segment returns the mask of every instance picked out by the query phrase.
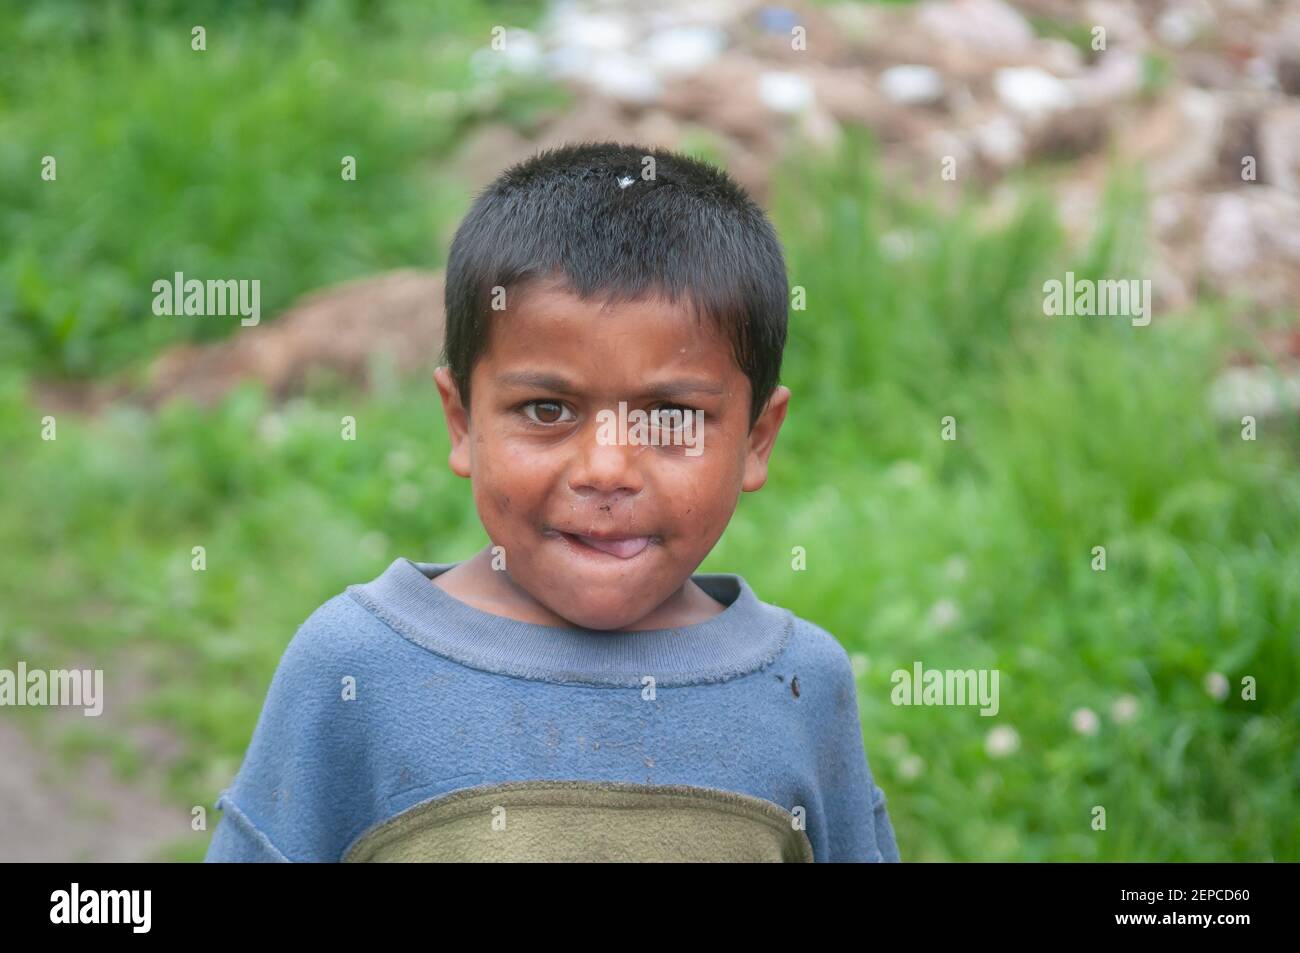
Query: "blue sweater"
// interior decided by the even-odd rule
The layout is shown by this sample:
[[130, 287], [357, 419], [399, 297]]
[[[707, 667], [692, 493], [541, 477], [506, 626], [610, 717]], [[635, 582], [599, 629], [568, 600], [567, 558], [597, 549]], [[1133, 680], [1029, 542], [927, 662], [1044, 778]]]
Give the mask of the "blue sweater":
[[279, 663], [240, 771], [215, 804], [223, 811], [207, 861], [547, 860], [700, 860], [897, 861], [899, 857], [882, 790], [875, 784], [863, 749], [854, 676], [846, 652], [829, 633], [785, 610], [760, 601], [741, 577], [729, 574], [696, 574], [693, 580], [727, 607], [709, 620], [676, 629], [618, 633], [548, 627], [486, 613], [455, 598], [429, 580], [454, 564], [415, 563], [400, 557], [372, 582], [351, 586], [319, 607], [296, 632]]

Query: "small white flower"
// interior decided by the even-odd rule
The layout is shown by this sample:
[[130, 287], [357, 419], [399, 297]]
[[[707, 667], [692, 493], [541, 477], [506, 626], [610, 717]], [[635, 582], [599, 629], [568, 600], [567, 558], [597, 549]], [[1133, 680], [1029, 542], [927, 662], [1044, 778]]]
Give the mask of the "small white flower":
[[898, 486], [909, 487], [919, 484], [926, 476], [924, 469], [913, 461], [907, 460], [902, 460], [890, 466], [885, 475], [889, 481]]
[[935, 603], [931, 609], [928, 618], [931, 625], [940, 630], [948, 628], [960, 618], [960, 610], [953, 600], [945, 598]]
[[1137, 698], [1130, 694], [1125, 694], [1116, 699], [1111, 708], [1111, 716], [1118, 723], [1127, 723], [1132, 721], [1136, 718], [1139, 706]]
[[991, 729], [986, 738], [985, 747], [989, 756], [995, 758], [1002, 758], [1008, 756], [1018, 750], [1019, 744], [1019, 737], [1014, 728], [1006, 725], [1000, 725]]
[[907, 752], [908, 744], [906, 736], [899, 734], [895, 734], [885, 738], [884, 744], [887, 751], [893, 756], [900, 757]]
[[1090, 736], [1097, 734], [1099, 726], [1099, 718], [1092, 709], [1085, 707], [1077, 708], [1072, 714], [1071, 721], [1073, 729], [1080, 734]]
[[393, 449], [386, 455], [385, 464], [390, 473], [396, 476], [404, 476], [413, 469], [415, 462], [411, 454], [403, 449]]
[[1204, 683], [1204, 687], [1207, 693], [1217, 701], [1221, 701], [1228, 696], [1229, 688], [1229, 684], [1227, 679], [1222, 673], [1216, 672], [1210, 672], [1205, 676]]
[[881, 235], [879, 240], [882, 255], [887, 261], [895, 262], [910, 258], [914, 252], [914, 237], [910, 232], [902, 231], [890, 231]]
[[758, 95], [762, 102], [773, 111], [790, 114], [799, 112], [811, 106], [815, 98], [812, 85], [802, 74], [782, 71], [768, 71], [760, 74], [758, 84]]
[[924, 766], [923, 760], [919, 755], [911, 754], [903, 758], [898, 767], [898, 772], [901, 777], [906, 780], [912, 780], [918, 777], [922, 773]]

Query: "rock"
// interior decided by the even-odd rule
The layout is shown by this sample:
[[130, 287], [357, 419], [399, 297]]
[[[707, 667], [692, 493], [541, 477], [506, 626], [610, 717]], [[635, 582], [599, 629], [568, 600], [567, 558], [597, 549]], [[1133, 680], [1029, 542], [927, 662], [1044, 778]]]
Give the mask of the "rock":
[[1050, 114], [1046, 119], [1030, 125], [1027, 134], [1027, 150], [1030, 157], [1054, 160], [1076, 158], [1093, 152], [1101, 148], [1107, 140], [1109, 132], [1109, 111], [1099, 107], [1080, 107]]
[[994, 89], [1000, 101], [1006, 106], [1018, 112], [1031, 115], [1054, 112], [1071, 108], [1075, 103], [1075, 95], [1068, 83], [1036, 67], [1009, 67], [998, 70], [994, 76]]
[[1258, 260], [1258, 248], [1250, 206], [1244, 198], [1234, 193], [1225, 193], [1210, 198], [1201, 242], [1201, 266], [1217, 280], [1219, 288], [1225, 288], [1231, 284], [1234, 277], [1243, 277], [1252, 270]]
[[[1239, 108], [1226, 114], [1223, 124], [1215, 179], [1225, 187], [1239, 185], [1260, 179], [1259, 159], [1260, 153], [1258, 131], [1259, 116], [1248, 108]], [[1254, 180], [1242, 178], [1254, 164]]]
[[1255, 229], [1262, 247], [1268, 249], [1269, 257], [1278, 265], [1285, 268], [1294, 281], [1300, 285], [1300, 270], [1295, 266], [1300, 265], [1300, 196], [1267, 186], [1257, 184], [1241, 188], [1240, 193], [1249, 204]]
[[1136, 54], [1120, 47], [1107, 52], [1094, 67], [1088, 70], [1081, 76], [1065, 81], [1075, 101], [1082, 105], [1106, 106], [1132, 99], [1140, 92], [1143, 82], [1143, 66], [1141, 58]]
[[1300, 96], [1300, 51], [1286, 51], [1278, 59], [1275, 72], [1277, 84], [1281, 91], [1292, 96]]
[[650, 66], [661, 76], [675, 76], [696, 73], [712, 62], [727, 45], [727, 35], [717, 27], [706, 25], [682, 25], [654, 32], [643, 46], [643, 52]]
[[1025, 138], [1019, 126], [1006, 115], [997, 115], [975, 128], [975, 146], [982, 158], [994, 166], [1000, 168], [1006, 168], [1023, 163], [1026, 147]]
[[1036, 38], [1032, 27], [1016, 10], [999, 0], [951, 0], [951, 2], [928, 2], [921, 4], [916, 15], [916, 24], [940, 43], [964, 54], [987, 57], [999, 62], [1017, 61], [1030, 54]]
[[1260, 180], [1293, 194], [1300, 194], [1300, 105], [1289, 104], [1268, 110], [1261, 115], [1258, 128], [1260, 154], [1258, 171]]
[[1213, 17], [1213, 10], [1204, 2], [1198, 3], [1177, 3], [1170, 6], [1161, 13], [1156, 22], [1156, 35], [1160, 42], [1170, 47], [1181, 48], [1188, 46], [1206, 29]]
[[1156, 192], [1194, 187], [1215, 180], [1227, 105], [1217, 95], [1203, 90], [1188, 88], [1175, 93], [1170, 101], [1162, 102], [1132, 125], [1130, 133], [1119, 141], [1127, 160], [1146, 164], [1148, 185]]
[[577, 3], [566, 3], [553, 6], [544, 22], [544, 29], [547, 40], [558, 49], [566, 47], [585, 51], [620, 52], [630, 48], [636, 36], [636, 26], [622, 13], [596, 10]]
[[1035, 65], [1039, 66], [1053, 75], [1071, 77], [1078, 75], [1084, 68], [1084, 58], [1078, 47], [1068, 41], [1055, 39], [1044, 39], [1039, 42]]
[[[1239, 80], [1239, 72], [1233, 63], [1228, 62], [1217, 52], [1192, 49], [1184, 52], [1178, 57], [1181, 74], [1188, 84], [1208, 90], [1230, 89], [1237, 85]], [[1266, 75], [1254, 77], [1255, 85], [1270, 88], [1273, 84], [1271, 72], [1266, 69]], [[1257, 58], [1250, 61], [1247, 65], [1248, 72], [1257, 72], [1260, 65], [1268, 66]]]
[[760, 96], [759, 77], [763, 71], [760, 60], [739, 51], [728, 51], [699, 73], [691, 77], [673, 82], [666, 89], [658, 104], [677, 119], [694, 121], [712, 130], [750, 141], [766, 140], [774, 134], [771, 113]]
[[807, 78], [798, 73], [785, 71], [764, 71], [758, 77], [758, 95], [763, 104], [773, 111], [790, 114], [799, 113], [809, 108], [814, 101], [813, 87]]
[[1082, 11], [1076, 14], [1077, 21], [1092, 26], [1103, 26], [1106, 31], [1107, 51], [1120, 47], [1139, 52], [1144, 51], [1150, 43], [1140, 13], [1140, 5], [1118, 0], [1089, 0], [1083, 6]]
[[944, 89], [943, 78], [939, 72], [931, 67], [921, 65], [909, 64], [887, 68], [879, 77], [879, 87], [886, 97], [896, 103], [907, 105], [926, 104], [936, 102], [942, 97]]
[[648, 104], [657, 100], [662, 90], [661, 83], [653, 69], [642, 59], [620, 52], [609, 52], [596, 55], [580, 69], [572, 72], [570, 78], [585, 83], [603, 95], [632, 104]]
[[870, 74], [866, 70], [854, 67], [838, 69], [816, 65], [810, 67], [806, 72], [813, 84], [814, 95], [817, 103], [825, 107], [838, 122], [870, 126], [879, 121], [881, 114], [889, 105], [878, 92]]

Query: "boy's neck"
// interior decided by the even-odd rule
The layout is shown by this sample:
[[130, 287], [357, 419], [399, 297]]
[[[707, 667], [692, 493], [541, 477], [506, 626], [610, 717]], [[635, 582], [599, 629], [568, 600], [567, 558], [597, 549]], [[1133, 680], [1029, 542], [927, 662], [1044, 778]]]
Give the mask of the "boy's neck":
[[[473, 557], [434, 577], [432, 583], [466, 604], [485, 612], [529, 623], [553, 627], [574, 628], [575, 624], [552, 611], [515, 583], [506, 571], [493, 569], [490, 544]], [[683, 586], [645, 617], [617, 631], [632, 631], [675, 628], [699, 623], [719, 614], [726, 608], [688, 577]]]

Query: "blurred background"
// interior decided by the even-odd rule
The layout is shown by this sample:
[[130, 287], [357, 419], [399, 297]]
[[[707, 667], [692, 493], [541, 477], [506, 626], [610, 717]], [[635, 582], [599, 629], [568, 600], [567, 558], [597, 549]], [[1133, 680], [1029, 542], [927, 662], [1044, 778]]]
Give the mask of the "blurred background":
[[[962, 0], [910, 3], [606, 2], [1, 2], [0, 60], [0, 668], [103, 668], [104, 715], [54, 708], [0, 708], [0, 860], [201, 860], [217, 818], [210, 805], [237, 771], [280, 654], [306, 615], [347, 585], [376, 577], [395, 557], [457, 562], [486, 544], [467, 485], [446, 469], [447, 434], [430, 376], [441, 340], [441, 270], [453, 231], [479, 187], [540, 147], [615, 138], [681, 150], [721, 164], [771, 211], [805, 306], [792, 311], [783, 380], [795, 393], [766, 489], [749, 495], [702, 571], [739, 572], [760, 595], [834, 632], [855, 662], [866, 746], [906, 860], [1300, 860], [1300, 373], [1300, 4], [1278, 0]], [[925, 667], [1000, 671], [1000, 711], [891, 705], [892, 671]], [[1075, 278], [1151, 280], [1153, 321], [1044, 315], [1044, 282]], [[186, 277], [260, 280], [262, 320], [153, 314], [154, 280]], [[340, 440], [341, 417], [357, 419], [357, 440]]]

